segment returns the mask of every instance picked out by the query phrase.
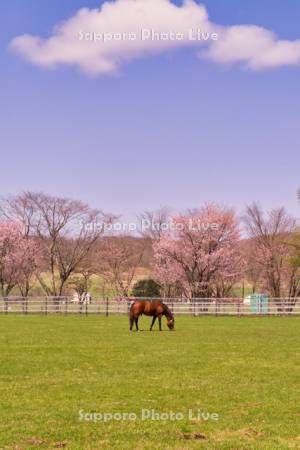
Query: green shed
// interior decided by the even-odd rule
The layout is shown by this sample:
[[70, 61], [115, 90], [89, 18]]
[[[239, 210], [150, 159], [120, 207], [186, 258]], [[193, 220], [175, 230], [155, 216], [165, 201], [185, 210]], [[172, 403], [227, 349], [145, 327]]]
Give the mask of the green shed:
[[252, 294], [250, 297], [250, 308], [252, 313], [259, 314], [267, 314], [269, 310], [269, 298], [267, 295], [263, 294]]

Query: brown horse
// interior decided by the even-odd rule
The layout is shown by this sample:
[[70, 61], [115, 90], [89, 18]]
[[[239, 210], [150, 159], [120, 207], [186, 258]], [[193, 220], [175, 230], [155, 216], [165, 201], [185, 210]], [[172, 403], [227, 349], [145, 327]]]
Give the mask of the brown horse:
[[167, 320], [167, 325], [170, 330], [174, 330], [174, 317], [168, 306], [159, 300], [137, 300], [131, 305], [130, 312], [130, 328], [131, 332], [135, 321], [136, 330], [139, 331], [138, 324], [138, 320], [140, 315], [144, 314], [153, 317], [150, 329], [151, 332], [157, 317], [159, 322], [159, 330], [162, 331], [161, 324], [161, 320], [162, 316], [166, 316]]

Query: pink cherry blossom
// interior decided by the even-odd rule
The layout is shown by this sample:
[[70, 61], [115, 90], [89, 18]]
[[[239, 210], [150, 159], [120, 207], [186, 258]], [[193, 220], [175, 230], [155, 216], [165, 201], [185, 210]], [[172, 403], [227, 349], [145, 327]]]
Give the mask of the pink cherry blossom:
[[239, 240], [240, 238], [239, 223], [233, 211], [213, 204], [209, 204], [196, 211], [173, 218], [171, 230], [163, 235], [161, 239], [154, 244], [155, 274], [157, 281], [163, 285], [175, 283], [180, 284], [185, 296], [202, 297], [213, 295], [224, 294], [224, 290], [220, 293], [220, 285], [232, 286], [242, 273], [243, 267], [243, 259], [240, 252]]
[[40, 251], [38, 245], [33, 238], [28, 237], [23, 235], [23, 227], [18, 222], [0, 222], [0, 287], [2, 296], [7, 296], [16, 285], [28, 284], [29, 281], [37, 267]]

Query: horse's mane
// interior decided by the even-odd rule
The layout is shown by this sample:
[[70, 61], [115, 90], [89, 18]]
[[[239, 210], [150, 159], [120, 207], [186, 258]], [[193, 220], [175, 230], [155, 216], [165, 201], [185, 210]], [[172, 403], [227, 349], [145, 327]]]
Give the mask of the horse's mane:
[[164, 303], [165, 311], [169, 316], [172, 320], [174, 317], [173, 313], [171, 311], [168, 306]]

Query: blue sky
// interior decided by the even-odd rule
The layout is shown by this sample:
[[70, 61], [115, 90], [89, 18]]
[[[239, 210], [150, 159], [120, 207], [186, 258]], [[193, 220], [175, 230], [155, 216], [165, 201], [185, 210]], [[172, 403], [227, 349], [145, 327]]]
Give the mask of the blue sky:
[[[166, 205], [177, 210], [199, 206], [210, 200], [234, 206], [241, 213], [247, 203], [257, 200], [266, 208], [284, 205], [294, 215], [300, 214], [295, 192], [300, 185], [299, 165], [300, 159], [300, 92], [299, 88], [300, 66], [294, 65], [267, 70], [252, 71], [237, 65], [223, 65], [196, 58], [193, 49], [182, 49], [154, 56], [142, 57], [122, 65], [119, 75], [102, 75], [90, 78], [72, 66], [49, 70], [31, 64], [8, 49], [9, 42], [17, 36], [27, 33], [47, 38], [56, 24], [71, 17], [80, 7], [97, 8], [101, 2], [92, 0], [2, 0], [0, 4], [1, 30], [0, 44], [1, 126], [0, 144], [1, 154], [0, 194], [4, 195], [30, 189], [79, 198], [103, 209], [130, 217], [136, 212]], [[298, 0], [279, 1], [271, 0], [228, 1], [206, 0], [205, 4], [211, 20], [221, 25], [250, 24], [262, 26], [275, 32], [280, 39], [300, 39], [300, 4]]]

